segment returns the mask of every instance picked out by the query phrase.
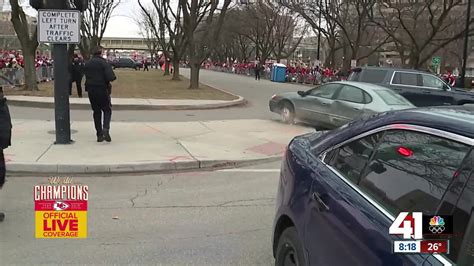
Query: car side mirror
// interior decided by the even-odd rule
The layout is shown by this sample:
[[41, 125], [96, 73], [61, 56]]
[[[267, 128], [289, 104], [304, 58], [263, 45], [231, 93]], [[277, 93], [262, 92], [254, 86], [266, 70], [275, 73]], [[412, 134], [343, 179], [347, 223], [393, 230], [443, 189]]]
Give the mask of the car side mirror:
[[445, 84], [443, 87], [443, 90], [447, 91], [451, 91], [452, 90], [450, 86]]
[[299, 91], [297, 92], [299, 96], [300, 95], [302, 97], [304, 97], [308, 94], [304, 91]]

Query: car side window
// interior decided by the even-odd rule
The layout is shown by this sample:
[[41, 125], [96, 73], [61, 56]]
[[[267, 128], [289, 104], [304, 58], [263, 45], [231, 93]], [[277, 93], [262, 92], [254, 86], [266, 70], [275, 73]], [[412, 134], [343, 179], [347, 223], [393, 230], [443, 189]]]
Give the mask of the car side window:
[[364, 97], [364, 91], [360, 89], [353, 86], [345, 85], [343, 85], [338, 94], [336, 98], [339, 100], [344, 101], [359, 103], [363, 104], [365, 102]]
[[419, 86], [418, 81], [418, 77], [419, 75], [415, 73], [399, 72], [395, 72], [394, 76], [392, 80], [392, 84], [406, 85], [413, 86]]
[[425, 87], [433, 89], [442, 90], [444, 86], [444, 83], [438, 78], [433, 76], [427, 75], [422, 75], [423, 87]]
[[362, 175], [359, 186], [393, 214], [397, 214], [401, 211], [420, 211], [427, 215], [434, 214], [445, 192], [469, 150], [469, 146], [433, 135], [405, 130], [388, 130], [384, 136], [373, 157]]
[[[467, 228], [470, 219], [474, 219], [474, 217], [471, 217], [474, 203], [474, 150], [471, 150], [470, 156], [465, 161], [462, 168], [457, 173], [457, 178], [466, 180], [463, 187], [457, 188], [462, 191], [462, 193], [457, 203], [453, 213], [453, 229], [454, 233], [450, 240], [450, 252], [447, 256], [455, 263], [459, 263], [460, 258], [459, 254], [461, 250], [464, 238], [470, 236], [465, 236], [465, 232]], [[470, 239], [471, 243], [474, 239]]]
[[332, 167], [345, 177], [357, 184], [359, 182], [359, 178], [369, 159], [381, 137], [383, 133], [377, 133], [351, 142], [331, 151], [327, 153], [324, 159], [324, 162]]
[[327, 85], [323, 85], [311, 90], [309, 93], [309, 95], [323, 98], [332, 99], [334, 95], [335, 92], [339, 89], [340, 85], [341, 84], [325, 84]]

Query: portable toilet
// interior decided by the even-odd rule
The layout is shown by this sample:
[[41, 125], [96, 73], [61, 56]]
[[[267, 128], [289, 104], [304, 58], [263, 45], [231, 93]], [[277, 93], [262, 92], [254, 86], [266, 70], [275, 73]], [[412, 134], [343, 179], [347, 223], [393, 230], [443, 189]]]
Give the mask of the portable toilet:
[[271, 81], [278, 82], [285, 82], [286, 78], [286, 67], [285, 65], [280, 63], [275, 63], [277, 64], [273, 64], [272, 69], [271, 77]]

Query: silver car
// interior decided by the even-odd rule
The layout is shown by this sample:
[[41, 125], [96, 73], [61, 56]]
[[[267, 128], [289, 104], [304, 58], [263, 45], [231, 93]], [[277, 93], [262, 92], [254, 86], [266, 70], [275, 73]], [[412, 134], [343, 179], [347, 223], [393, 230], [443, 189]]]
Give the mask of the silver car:
[[274, 95], [269, 102], [270, 110], [281, 115], [282, 120], [287, 123], [293, 123], [297, 120], [313, 125], [329, 128], [333, 128], [341, 126], [355, 119], [367, 116], [375, 113], [403, 109], [412, 108], [416, 107], [403, 97], [389, 89], [384, 87], [372, 84], [359, 82], [330, 82], [306, 91], [291, 92]]

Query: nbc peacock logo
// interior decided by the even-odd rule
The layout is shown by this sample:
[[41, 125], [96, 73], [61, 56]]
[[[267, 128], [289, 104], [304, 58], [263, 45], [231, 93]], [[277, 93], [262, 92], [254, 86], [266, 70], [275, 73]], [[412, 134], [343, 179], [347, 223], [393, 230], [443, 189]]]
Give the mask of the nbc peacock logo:
[[445, 222], [443, 218], [439, 216], [434, 216], [430, 219], [429, 226], [429, 230], [434, 234], [441, 234], [445, 229]]

